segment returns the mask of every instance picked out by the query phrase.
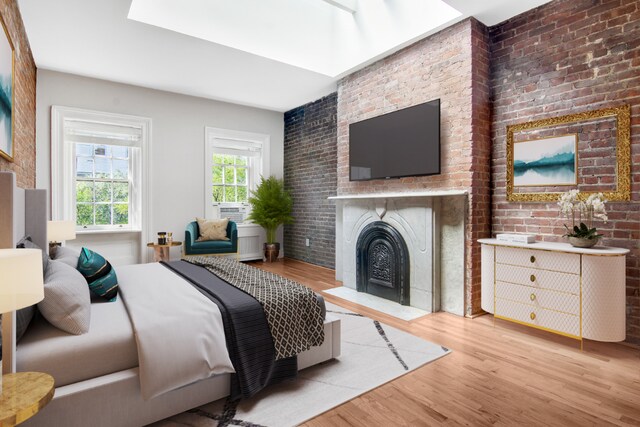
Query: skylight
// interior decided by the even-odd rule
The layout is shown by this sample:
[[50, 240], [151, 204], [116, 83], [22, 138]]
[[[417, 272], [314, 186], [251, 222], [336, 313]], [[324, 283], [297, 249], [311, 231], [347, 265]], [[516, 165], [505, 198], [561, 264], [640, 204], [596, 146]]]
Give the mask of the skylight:
[[187, 0], [133, 0], [127, 18], [205, 40], [332, 77], [343, 75], [362, 64], [382, 56], [397, 47], [406, 45], [440, 28], [461, 16], [460, 12], [439, 0]]

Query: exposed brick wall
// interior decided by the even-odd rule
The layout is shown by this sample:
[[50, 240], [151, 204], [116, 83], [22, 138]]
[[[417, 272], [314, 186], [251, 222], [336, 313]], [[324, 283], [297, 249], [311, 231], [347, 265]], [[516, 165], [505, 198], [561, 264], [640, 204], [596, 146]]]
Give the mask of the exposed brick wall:
[[[35, 132], [36, 120], [36, 68], [19, 10], [16, 1], [6, 0], [0, 0], [0, 13], [13, 43], [15, 52], [14, 75], [14, 104], [13, 108], [14, 120], [14, 163], [0, 157], [0, 171], [15, 171], [18, 185], [24, 188], [35, 188], [36, 148]], [[3, 32], [0, 37], [5, 37]]]
[[[507, 203], [506, 198], [506, 125], [624, 104], [632, 105], [632, 202], [607, 203], [610, 221], [606, 224], [598, 223], [597, 227], [605, 236], [602, 242], [606, 245], [628, 248], [632, 251], [627, 257], [627, 341], [640, 344], [640, 73], [640, 2], [627, 0], [558, 0], [513, 18], [490, 29], [491, 45], [491, 67], [493, 103], [492, 150], [493, 208], [493, 232], [525, 232], [537, 234], [543, 240], [562, 241], [564, 219], [560, 217], [555, 203]], [[579, 166], [579, 175], [584, 176], [582, 185], [602, 183], [607, 177], [601, 177], [608, 165], [600, 164], [596, 167], [587, 164]], [[588, 156], [590, 149], [579, 146], [579, 156]]]
[[[467, 19], [348, 76], [338, 83], [338, 194], [451, 189], [467, 190], [469, 194], [466, 240], [465, 310], [468, 315], [480, 311], [480, 259], [477, 238], [488, 236], [490, 212], [489, 157], [490, 153], [489, 68], [488, 36], [486, 28], [474, 19]], [[348, 172], [348, 125], [352, 123], [431, 100], [441, 98], [441, 138], [442, 150], [440, 175], [360, 182], [350, 182]]]
[[467, 266], [467, 275], [471, 275], [473, 285], [469, 291], [473, 315], [481, 311], [480, 305], [481, 291], [479, 284], [481, 280], [480, 256], [480, 245], [476, 240], [489, 236], [491, 225], [491, 162], [491, 115], [490, 92], [490, 64], [489, 37], [488, 28], [472, 20], [472, 75], [472, 102], [473, 106], [472, 125], [471, 165], [472, 184], [470, 194], [471, 216], [470, 214], [467, 234], [472, 240], [466, 245], [470, 255], [466, 258]]
[[[294, 203], [293, 208], [294, 224], [285, 226], [284, 233], [284, 249], [287, 256], [334, 269], [335, 261], [335, 204], [326, 198], [336, 195], [337, 180], [336, 175], [337, 150], [336, 139], [336, 122], [337, 94], [333, 93], [321, 99], [286, 112], [284, 116], [285, 125], [284, 150], [284, 178], [286, 188], [291, 192]], [[310, 241], [310, 247], [305, 245], [307, 237]]]

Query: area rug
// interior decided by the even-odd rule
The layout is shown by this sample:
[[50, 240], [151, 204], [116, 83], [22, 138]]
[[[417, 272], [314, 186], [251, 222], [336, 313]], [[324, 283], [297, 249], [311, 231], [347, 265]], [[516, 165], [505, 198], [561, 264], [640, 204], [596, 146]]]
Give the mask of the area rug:
[[210, 427], [217, 426], [278, 427], [295, 426], [421, 366], [434, 361], [450, 352], [447, 348], [427, 341], [327, 302], [327, 315], [341, 318], [341, 357], [306, 369], [300, 372], [296, 380], [280, 384], [263, 391], [253, 398], [239, 402], [232, 402], [222, 399], [153, 424], [154, 427], [170, 427], [179, 426]]

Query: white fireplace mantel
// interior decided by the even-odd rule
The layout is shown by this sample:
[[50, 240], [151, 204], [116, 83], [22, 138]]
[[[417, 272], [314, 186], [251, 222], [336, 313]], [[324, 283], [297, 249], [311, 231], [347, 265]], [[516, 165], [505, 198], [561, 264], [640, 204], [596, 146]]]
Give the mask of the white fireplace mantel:
[[327, 198], [330, 200], [340, 200], [363, 199], [387, 199], [398, 198], [421, 197], [437, 197], [454, 196], [458, 195], [463, 196], [467, 195], [469, 191], [463, 190], [443, 190], [439, 191], [406, 192], [384, 193], [363, 193], [348, 195], [331, 196]]
[[442, 309], [462, 316], [464, 309], [464, 236], [466, 200], [469, 194], [467, 190], [424, 190], [411, 192], [365, 193], [333, 196], [328, 199], [336, 201], [336, 279], [343, 282], [343, 286], [357, 290], [357, 240], [364, 227], [375, 221], [381, 221], [390, 225], [402, 236], [409, 252], [410, 272], [410, 306], [430, 312]]

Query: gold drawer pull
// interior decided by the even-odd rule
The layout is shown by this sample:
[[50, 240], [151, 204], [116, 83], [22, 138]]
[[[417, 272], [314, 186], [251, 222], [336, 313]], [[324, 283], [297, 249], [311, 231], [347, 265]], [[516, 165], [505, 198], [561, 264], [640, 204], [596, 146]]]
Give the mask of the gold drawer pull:
[[537, 315], [533, 312], [531, 312], [530, 315], [531, 320], [535, 320], [536, 316]]
[[536, 259], [535, 256], [532, 255], [530, 258], [530, 262], [533, 263], [535, 263]]
[[535, 282], [536, 278], [535, 275], [532, 274], [530, 277], [530, 281], [533, 282]]
[[530, 296], [530, 300], [533, 301], [537, 300], [536, 299], [536, 296], [533, 292]]

